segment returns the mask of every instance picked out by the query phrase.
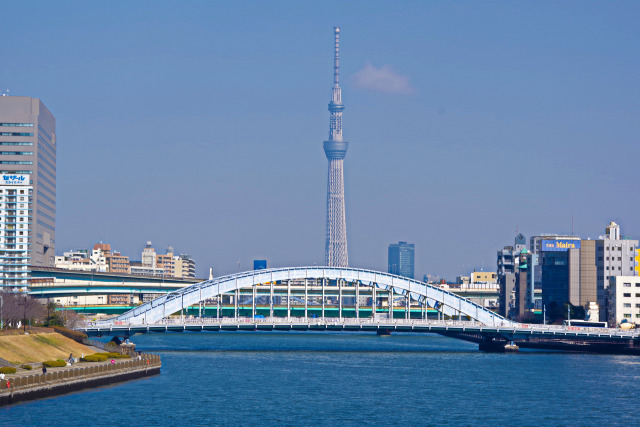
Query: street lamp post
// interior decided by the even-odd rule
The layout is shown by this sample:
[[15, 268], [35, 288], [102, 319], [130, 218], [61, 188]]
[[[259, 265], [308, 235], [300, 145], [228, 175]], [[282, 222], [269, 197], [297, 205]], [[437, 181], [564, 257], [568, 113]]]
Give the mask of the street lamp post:
[[24, 294], [24, 300], [23, 321], [23, 331], [26, 335], [26, 317], [27, 299], [27, 294]]
[[543, 305], [543, 325], [546, 325], [546, 305]]
[[4, 296], [0, 295], [0, 330], [3, 330], [3, 325], [4, 327], [3, 320], [3, 297]]

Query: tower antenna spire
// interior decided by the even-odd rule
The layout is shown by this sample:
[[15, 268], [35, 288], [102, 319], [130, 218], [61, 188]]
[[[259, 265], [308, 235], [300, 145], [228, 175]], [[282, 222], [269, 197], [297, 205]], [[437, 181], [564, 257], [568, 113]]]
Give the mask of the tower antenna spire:
[[338, 27], [334, 27], [335, 44], [334, 63], [334, 84], [337, 88], [339, 84], [339, 44], [340, 28]]

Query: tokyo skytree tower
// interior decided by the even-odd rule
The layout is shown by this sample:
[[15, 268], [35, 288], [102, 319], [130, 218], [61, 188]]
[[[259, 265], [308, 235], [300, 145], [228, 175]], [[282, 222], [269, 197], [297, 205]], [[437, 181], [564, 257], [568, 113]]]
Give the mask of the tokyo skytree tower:
[[348, 267], [347, 235], [346, 228], [344, 191], [343, 163], [348, 147], [348, 141], [343, 141], [342, 128], [342, 112], [344, 108], [341, 98], [341, 89], [339, 85], [339, 41], [340, 27], [335, 27], [334, 85], [332, 89], [332, 97], [328, 107], [330, 114], [330, 120], [329, 139], [322, 144], [328, 161], [327, 212], [325, 262], [326, 266], [343, 267]]

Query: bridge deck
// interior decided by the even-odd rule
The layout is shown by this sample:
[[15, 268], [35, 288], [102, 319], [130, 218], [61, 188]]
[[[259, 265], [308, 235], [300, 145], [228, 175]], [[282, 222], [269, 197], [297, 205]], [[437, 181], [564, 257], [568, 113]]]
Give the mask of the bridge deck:
[[117, 322], [113, 325], [104, 325], [87, 326], [80, 329], [89, 335], [129, 335], [137, 333], [160, 332], [205, 331], [332, 331], [375, 332], [382, 330], [401, 332], [454, 334], [459, 333], [501, 336], [516, 339], [531, 337], [595, 339], [601, 341], [636, 341], [640, 344], [640, 333], [633, 331], [624, 331], [617, 329], [591, 328], [533, 325], [520, 324], [516, 326], [489, 326], [475, 322], [447, 320], [443, 321], [430, 320], [380, 319], [324, 318], [298, 318], [292, 319], [274, 318], [270, 319], [234, 318], [213, 319], [209, 318], [181, 319], [168, 319], [152, 324], [129, 324], [125, 322]]

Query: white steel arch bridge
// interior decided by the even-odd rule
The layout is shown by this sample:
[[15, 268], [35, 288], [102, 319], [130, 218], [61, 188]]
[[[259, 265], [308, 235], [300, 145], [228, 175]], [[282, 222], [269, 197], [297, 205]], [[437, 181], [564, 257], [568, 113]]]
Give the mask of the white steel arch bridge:
[[191, 285], [146, 303], [119, 316], [97, 324], [102, 327], [117, 325], [145, 325], [156, 324], [177, 313], [187, 313], [197, 305], [200, 315], [203, 308], [215, 306], [215, 317], [221, 317], [225, 306], [237, 319], [243, 311], [246, 317], [255, 317], [265, 313], [270, 317], [351, 317], [360, 318], [364, 317], [393, 319], [400, 312], [408, 319], [417, 317], [426, 319], [428, 311], [437, 310], [439, 318], [446, 318], [471, 320], [487, 326], [511, 326], [515, 323], [469, 300], [437, 287], [403, 277], [371, 270], [341, 267], [314, 267], [292, 267], [250, 271], [216, 278]]

